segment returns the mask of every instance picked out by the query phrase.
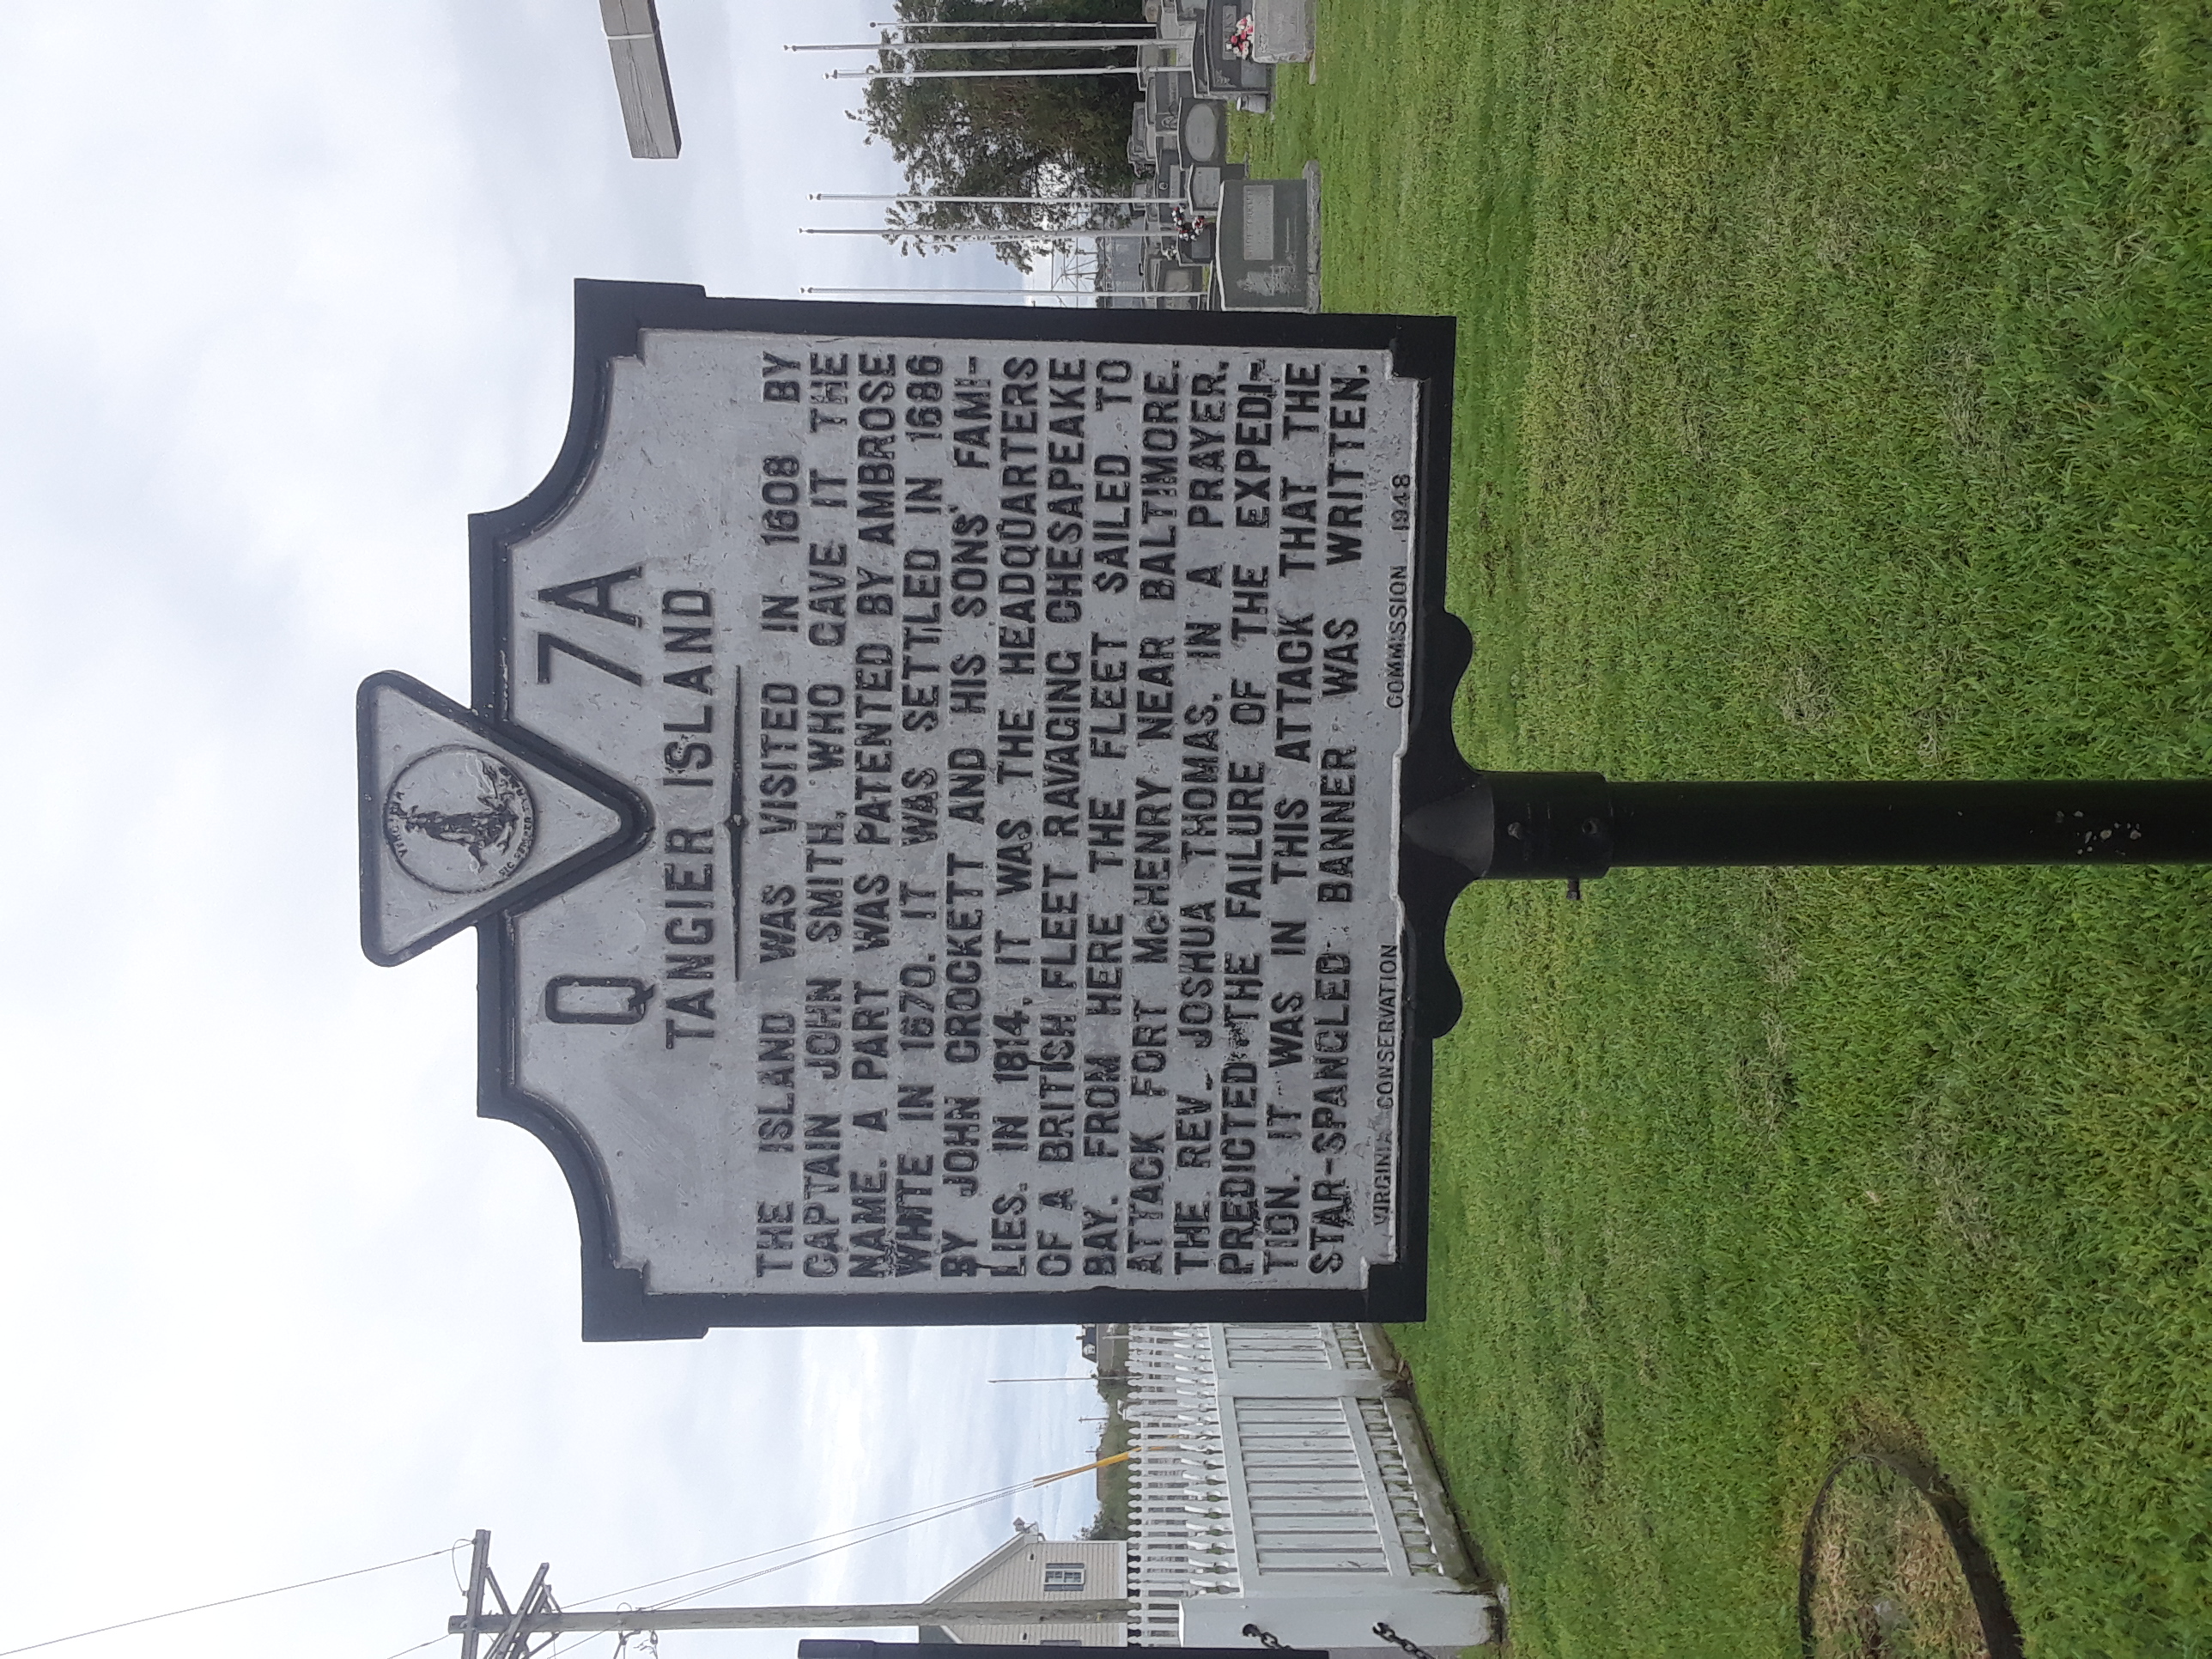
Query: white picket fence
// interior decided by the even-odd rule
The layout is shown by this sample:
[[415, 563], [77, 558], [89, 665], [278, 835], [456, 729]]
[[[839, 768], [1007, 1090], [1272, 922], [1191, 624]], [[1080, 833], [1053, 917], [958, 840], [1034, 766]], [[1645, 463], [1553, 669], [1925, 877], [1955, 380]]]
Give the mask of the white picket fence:
[[1252, 1623], [1291, 1646], [1345, 1648], [1381, 1645], [1371, 1627], [1382, 1621], [1413, 1643], [1447, 1649], [1488, 1640], [1492, 1600], [1470, 1588], [1468, 1562], [1412, 1407], [1376, 1359], [1381, 1340], [1352, 1323], [1237, 1325], [1132, 1325], [1129, 1340], [1131, 1466], [1127, 1594], [1138, 1605], [1127, 1637], [1135, 1645], [1252, 1645], [1242, 1627]]

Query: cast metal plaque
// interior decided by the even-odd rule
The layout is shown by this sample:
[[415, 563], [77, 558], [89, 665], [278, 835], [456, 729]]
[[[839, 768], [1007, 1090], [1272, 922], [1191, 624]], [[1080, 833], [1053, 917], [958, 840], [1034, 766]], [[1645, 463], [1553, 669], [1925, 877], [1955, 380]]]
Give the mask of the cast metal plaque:
[[579, 1205], [588, 1337], [695, 1335], [716, 1324], [1419, 1316], [1423, 1306], [1429, 1035], [1457, 1004], [1437, 953], [1411, 936], [1397, 829], [1409, 779], [1464, 775], [1446, 729], [1465, 636], [1440, 609], [1452, 334], [1449, 319], [848, 306], [710, 299], [691, 287], [580, 283], [574, 410], [561, 459], [528, 500], [471, 521], [474, 691], [467, 709], [392, 673], [363, 685], [360, 714], [364, 948], [388, 964], [471, 926], [481, 939], [482, 1111], [530, 1127], [560, 1159]]

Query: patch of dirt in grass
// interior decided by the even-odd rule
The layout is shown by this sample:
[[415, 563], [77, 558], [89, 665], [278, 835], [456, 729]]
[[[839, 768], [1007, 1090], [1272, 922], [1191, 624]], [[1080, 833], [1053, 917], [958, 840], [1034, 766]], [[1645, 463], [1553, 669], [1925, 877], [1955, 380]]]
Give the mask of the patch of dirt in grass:
[[1800, 731], [1813, 732], [1825, 726], [1835, 716], [1836, 703], [1823, 666], [1816, 658], [1802, 655], [1786, 667], [1776, 706], [1784, 722]]
[[1855, 1459], [1834, 1480], [1820, 1515], [1810, 1553], [1814, 1577], [1810, 1604], [1814, 1659], [1991, 1659], [1966, 1575], [1939, 1518], [1911, 1482], [1888, 1467]]
[[1606, 1445], [1603, 1399], [1595, 1389], [1577, 1384], [1575, 1393], [1568, 1449], [1570, 1462], [1585, 1486], [1593, 1492], [1603, 1486]]

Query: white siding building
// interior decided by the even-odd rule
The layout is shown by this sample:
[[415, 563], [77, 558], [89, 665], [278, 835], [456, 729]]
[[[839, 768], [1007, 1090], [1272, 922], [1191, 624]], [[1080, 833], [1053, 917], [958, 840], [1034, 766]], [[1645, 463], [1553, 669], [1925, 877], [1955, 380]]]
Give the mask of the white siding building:
[[[1127, 1594], [1124, 1543], [1120, 1540], [1049, 1541], [1036, 1523], [1025, 1523], [1009, 1540], [939, 1590], [932, 1600], [977, 1601], [1048, 1601], [1060, 1595], [1073, 1601], [1118, 1600]], [[1019, 1644], [1041, 1646], [1122, 1646], [1127, 1639], [1127, 1626], [1117, 1623], [1007, 1625], [954, 1624], [948, 1627], [923, 1627], [921, 1641], [967, 1644]]]
[[1491, 1640], [1494, 1601], [1474, 1586], [1473, 1569], [1395, 1357], [1377, 1328], [1352, 1323], [1128, 1326], [1129, 1542], [1052, 1542], [1029, 1527], [940, 1593], [948, 1599], [1127, 1598], [1134, 1603], [1127, 1624], [971, 1627], [924, 1633], [923, 1639], [1083, 1645], [1259, 1647], [1249, 1626], [1291, 1647], [1376, 1650], [1398, 1659], [1375, 1626], [1440, 1652]]

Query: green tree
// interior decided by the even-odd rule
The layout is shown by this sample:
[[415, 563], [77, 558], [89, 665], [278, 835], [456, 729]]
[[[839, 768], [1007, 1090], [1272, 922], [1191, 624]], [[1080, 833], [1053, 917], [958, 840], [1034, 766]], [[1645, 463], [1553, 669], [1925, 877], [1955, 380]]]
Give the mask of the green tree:
[[[1126, 193], [1133, 181], [1127, 149], [1133, 105], [1140, 98], [1135, 76], [1101, 76], [1037, 79], [873, 81], [859, 118], [902, 163], [910, 193], [997, 196]], [[896, 0], [900, 21], [973, 24], [973, 27], [931, 31], [922, 37], [934, 43], [1007, 39], [994, 25], [1052, 21], [1122, 24], [1143, 21], [1140, 0]], [[908, 252], [954, 246], [927, 234], [933, 229], [1073, 227], [1101, 222], [1090, 210], [932, 204], [901, 208], [891, 221], [916, 233], [900, 245]], [[1130, 64], [1130, 52], [1079, 51], [903, 52], [887, 46], [878, 61], [883, 69], [1073, 68]], [[1026, 270], [1035, 248], [1010, 242], [994, 244], [1000, 258]]]

